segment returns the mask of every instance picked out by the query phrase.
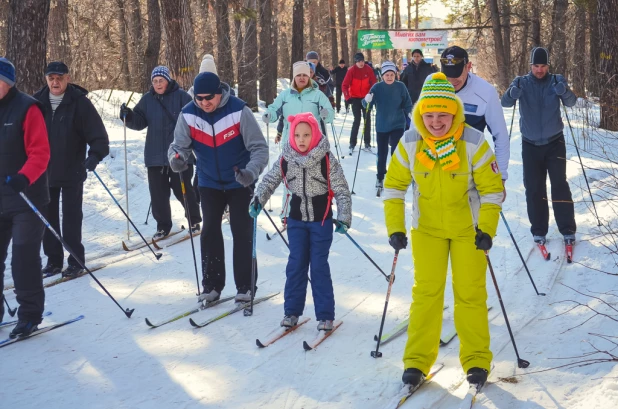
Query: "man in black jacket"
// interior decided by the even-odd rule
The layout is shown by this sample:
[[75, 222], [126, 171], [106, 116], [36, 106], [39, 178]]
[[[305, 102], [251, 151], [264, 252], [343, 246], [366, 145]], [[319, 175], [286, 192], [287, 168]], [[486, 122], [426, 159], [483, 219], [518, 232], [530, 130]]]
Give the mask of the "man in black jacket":
[[[345, 63], [345, 60], [341, 59], [339, 63], [338, 67], [330, 70], [330, 74], [335, 75], [336, 91], [336, 110], [339, 114], [341, 106], [342, 86], [343, 81], [347, 73], [348, 69]], [[348, 104], [345, 100], [346, 112], [348, 111]]]
[[[109, 154], [109, 139], [101, 118], [96, 109], [87, 97], [88, 91], [77, 85], [70, 83], [69, 68], [62, 62], [52, 62], [47, 65], [45, 76], [47, 85], [33, 95], [41, 105], [47, 128], [51, 153], [48, 170], [50, 202], [47, 208], [47, 218], [51, 226], [60, 234], [82, 263], [86, 262], [82, 243], [82, 219], [83, 186], [87, 176], [87, 171], [93, 171], [99, 162]], [[43, 276], [50, 276], [58, 273], [63, 269], [64, 251], [61, 244], [48, 229], [43, 238], [44, 253], [48, 258], [46, 267], [42, 271]], [[75, 277], [83, 272], [81, 265], [73, 256], [68, 256], [68, 266], [61, 274], [66, 277]], [[62, 194], [62, 228], [60, 228], [60, 198]]]
[[407, 86], [413, 105], [418, 101], [421, 90], [427, 76], [437, 71], [437, 69], [423, 60], [423, 53], [419, 48], [412, 51], [412, 61], [404, 70], [401, 76], [400, 81], [404, 83]]

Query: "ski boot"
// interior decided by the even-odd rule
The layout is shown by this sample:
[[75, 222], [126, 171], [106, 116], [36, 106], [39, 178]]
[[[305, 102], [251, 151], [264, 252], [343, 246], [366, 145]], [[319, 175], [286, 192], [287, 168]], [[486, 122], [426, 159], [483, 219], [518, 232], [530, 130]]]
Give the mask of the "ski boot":
[[299, 317], [292, 315], [285, 315], [280, 325], [284, 327], [290, 328], [296, 326], [298, 323]]
[[194, 223], [196, 224], [192, 225], [190, 229], [191, 233], [192, 234], [194, 234], [201, 231], [200, 223]]
[[483, 386], [486, 382], [488, 377], [488, 371], [484, 369], [476, 367], [472, 367], [467, 372], [467, 381], [472, 385], [476, 385], [478, 389]]
[[50, 263], [48, 263], [41, 271], [43, 278], [50, 277], [54, 275], [58, 274], [62, 272], [62, 265], [58, 266]]
[[409, 385], [413, 388], [417, 388], [425, 379], [425, 375], [419, 369], [415, 368], [409, 368], [404, 371], [402, 377], [402, 381], [405, 385]]
[[166, 237], [169, 233], [170, 232], [165, 232], [165, 230], [158, 230], [154, 235], [152, 239], [155, 241], [161, 240], [162, 239]]
[[550, 260], [551, 256], [551, 255], [547, 250], [545, 243], [546, 245], [546, 236], [543, 236], [533, 235], [533, 239], [536, 244], [541, 252], [543, 257], [546, 261]]
[[83, 268], [79, 266], [69, 265], [62, 273], [62, 277], [71, 279], [79, 276], [84, 272]]
[[14, 327], [9, 336], [12, 339], [19, 337], [26, 337], [30, 335], [38, 329], [38, 324], [34, 324], [33, 322], [25, 320], [19, 319], [17, 325]]
[[318, 325], [317, 327], [318, 331], [324, 331], [328, 332], [333, 330], [333, 321], [331, 320], [320, 320]]
[[251, 290], [242, 291], [244, 290], [238, 290], [237, 294], [235, 297], [235, 303], [246, 303], [251, 301], [251, 299], [252, 295]]
[[573, 246], [575, 242], [575, 234], [565, 234], [564, 237], [565, 250], [567, 259], [567, 263], [572, 263], [573, 253]]
[[206, 304], [211, 302], [218, 301], [220, 298], [220, 293], [214, 289], [205, 289], [202, 293], [198, 298], [199, 302], [206, 303]]
[[376, 182], [375, 189], [376, 187], [376, 197], [380, 197], [384, 187], [383, 186], [383, 180], [381, 180], [377, 179]]
[[354, 148], [354, 146], [350, 146], [349, 151], [349, 156], [352, 156], [354, 151], [355, 146]]

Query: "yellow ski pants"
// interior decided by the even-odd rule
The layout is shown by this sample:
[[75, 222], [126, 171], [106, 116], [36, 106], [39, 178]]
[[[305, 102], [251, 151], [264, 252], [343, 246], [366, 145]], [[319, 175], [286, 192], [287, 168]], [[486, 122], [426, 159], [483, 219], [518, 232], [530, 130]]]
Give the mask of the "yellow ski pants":
[[484, 253], [475, 247], [473, 229], [470, 236], [453, 238], [440, 238], [420, 230], [412, 230], [411, 239], [415, 274], [408, 330], [408, 338], [403, 357], [404, 369], [417, 368], [427, 375], [438, 356], [441, 332], [444, 297], [449, 255], [451, 259], [455, 325], [460, 341], [460, 361], [465, 373], [474, 366], [489, 371], [493, 355], [490, 350], [490, 339], [487, 308], [486, 273], [487, 264]]

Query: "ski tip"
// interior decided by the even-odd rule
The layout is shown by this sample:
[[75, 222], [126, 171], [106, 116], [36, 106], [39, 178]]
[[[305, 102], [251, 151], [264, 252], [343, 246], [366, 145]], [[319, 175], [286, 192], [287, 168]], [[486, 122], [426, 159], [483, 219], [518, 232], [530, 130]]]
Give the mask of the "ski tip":
[[145, 322], [149, 327], [153, 328], [156, 326], [154, 325], [150, 322], [148, 318], [145, 318]]
[[303, 347], [305, 351], [309, 351], [313, 349], [306, 341], [303, 341]]
[[161, 250], [162, 249], [161, 247], [157, 245], [156, 241], [153, 239], [152, 238], [152, 243], [153, 247], [157, 250]]
[[256, 343], [257, 347], [261, 348], [265, 348], [266, 346], [261, 343], [262, 342], [258, 339], [256, 339]]
[[190, 317], [189, 321], [192, 326], [196, 328], [199, 328], [199, 325], [191, 318]]
[[122, 241], [122, 246], [124, 251], [130, 251], [130, 250], [124, 241]]
[[266, 235], [267, 240], [271, 240], [272, 239], [267, 232]]
[[378, 342], [376, 341], [378, 341], [378, 336], [376, 335], [374, 335], [374, 341]]

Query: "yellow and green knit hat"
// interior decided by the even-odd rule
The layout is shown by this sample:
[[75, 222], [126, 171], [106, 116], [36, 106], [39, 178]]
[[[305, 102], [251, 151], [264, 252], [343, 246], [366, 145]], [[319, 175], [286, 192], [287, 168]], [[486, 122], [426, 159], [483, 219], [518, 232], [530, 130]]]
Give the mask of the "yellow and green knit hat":
[[458, 105], [456, 101], [456, 96], [454, 88], [443, 73], [439, 72], [433, 74], [426, 79], [422, 88], [418, 102], [419, 106], [419, 111], [421, 115], [428, 112], [443, 112], [455, 115], [458, 109]]

